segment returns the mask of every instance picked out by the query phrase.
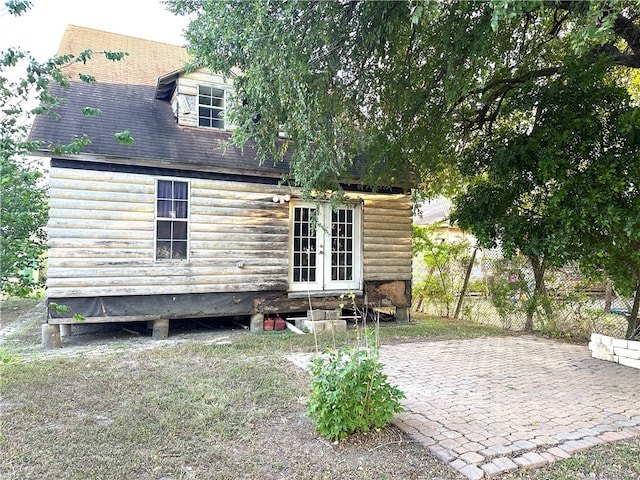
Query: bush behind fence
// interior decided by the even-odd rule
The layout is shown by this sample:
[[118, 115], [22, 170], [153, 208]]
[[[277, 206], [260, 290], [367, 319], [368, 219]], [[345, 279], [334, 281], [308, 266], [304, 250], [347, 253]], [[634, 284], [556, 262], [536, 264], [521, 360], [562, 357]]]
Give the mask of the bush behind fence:
[[[431, 315], [454, 317], [457, 310], [460, 319], [516, 331], [526, 330], [527, 310], [535, 288], [533, 272], [525, 257], [505, 258], [499, 249], [477, 249], [470, 272], [468, 271], [473, 249], [467, 255], [452, 259], [438, 268], [427, 267], [418, 255], [414, 260], [413, 310]], [[546, 271], [545, 282], [551, 303], [553, 314], [550, 319], [539, 307], [533, 315], [533, 329], [550, 336], [587, 340], [592, 332], [623, 338], [628, 324], [624, 312], [630, 309], [631, 300], [617, 295], [609, 282], [588, 282], [576, 265]], [[466, 274], [470, 273], [466, 288], [464, 282]]]

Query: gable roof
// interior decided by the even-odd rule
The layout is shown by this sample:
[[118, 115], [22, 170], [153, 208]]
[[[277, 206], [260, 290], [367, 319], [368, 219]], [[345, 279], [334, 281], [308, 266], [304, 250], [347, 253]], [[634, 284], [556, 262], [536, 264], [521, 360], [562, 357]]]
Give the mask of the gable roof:
[[[72, 81], [78, 81], [78, 73], [92, 74], [99, 83], [112, 83], [136, 85], [156, 85], [158, 78], [170, 72], [174, 72], [183, 68], [187, 62], [189, 58], [186, 48], [170, 44], [73, 25], [69, 25], [64, 34], [58, 49], [58, 55], [71, 54], [75, 56], [90, 48], [94, 53], [91, 60], [85, 64], [81, 63], [74, 63], [64, 68], [64, 72], [71, 76]], [[128, 53], [122, 61], [112, 61], [97, 53], [102, 51], [123, 52]]]
[[[160, 78], [176, 77], [188, 59], [186, 49], [169, 44], [70, 25], [65, 32], [59, 48], [59, 54], [71, 53], [75, 55], [88, 48], [94, 51], [125, 51], [129, 53], [123, 61], [114, 62], [96, 54], [86, 64], [76, 63], [64, 68], [72, 77], [71, 86], [63, 89], [56, 85], [51, 86], [52, 93], [65, 100], [55, 109], [56, 116], [36, 116], [29, 137], [34, 140], [42, 140], [41, 156], [51, 156], [48, 146], [70, 143], [73, 137], [87, 134], [92, 143], [84, 147], [81, 154], [56, 156], [60, 158], [145, 166], [257, 175], [279, 178], [288, 171], [288, 163], [269, 164], [260, 165], [255, 156], [255, 150], [250, 143], [241, 149], [229, 146], [230, 132], [177, 125], [170, 103], [155, 98]], [[130, 146], [122, 145], [115, 140], [114, 133], [128, 130], [136, 142]], [[96, 76], [97, 84], [77, 81], [79, 72]], [[99, 109], [103, 113], [94, 117], [83, 116], [82, 110], [85, 106]]]
[[[43, 147], [57, 143], [68, 144], [74, 136], [88, 135], [92, 143], [84, 147], [81, 155], [65, 155], [60, 158], [77, 158], [91, 156], [94, 161], [124, 164], [277, 177], [288, 171], [288, 163], [273, 164], [268, 162], [261, 166], [255, 156], [255, 150], [250, 143], [242, 149], [228, 145], [231, 133], [218, 130], [179, 126], [175, 120], [171, 106], [168, 102], [155, 99], [155, 86], [100, 83], [90, 84], [76, 82], [66, 89], [55, 88], [55, 92], [67, 100], [56, 109], [59, 118], [40, 116], [35, 119], [29, 138], [45, 140]], [[128, 130], [136, 142], [131, 146], [121, 145], [114, 137], [114, 133]], [[81, 111], [86, 106], [99, 108], [102, 114], [92, 117], [84, 116]]]

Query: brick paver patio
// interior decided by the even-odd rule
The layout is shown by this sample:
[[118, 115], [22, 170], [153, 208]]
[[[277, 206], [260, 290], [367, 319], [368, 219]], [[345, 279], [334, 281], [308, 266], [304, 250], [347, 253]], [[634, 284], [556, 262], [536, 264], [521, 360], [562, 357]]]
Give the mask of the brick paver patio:
[[464, 340], [409, 343], [381, 347], [381, 357], [390, 381], [404, 391], [407, 397], [403, 402], [406, 411], [396, 416], [395, 424], [469, 479], [480, 479], [522, 467], [535, 468], [601, 443], [640, 435], [640, 370], [591, 358], [587, 346], [567, 344], [528, 336], [518, 337], [490, 337]]

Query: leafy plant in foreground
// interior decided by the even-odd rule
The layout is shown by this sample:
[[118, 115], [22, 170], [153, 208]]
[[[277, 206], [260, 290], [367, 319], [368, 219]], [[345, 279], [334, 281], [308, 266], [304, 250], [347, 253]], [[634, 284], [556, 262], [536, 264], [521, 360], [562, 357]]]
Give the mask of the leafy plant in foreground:
[[382, 371], [382, 364], [379, 360], [378, 346], [367, 348], [344, 347], [336, 350], [332, 349], [313, 358], [311, 362], [312, 390], [307, 406], [307, 415], [314, 423], [317, 431], [326, 438], [333, 441], [342, 440], [355, 433], [361, 433], [384, 427], [392, 421], [394, 414], [403, 411], [399, 401], [406, 396], [402, 391], [387, 382], [387, 377]]

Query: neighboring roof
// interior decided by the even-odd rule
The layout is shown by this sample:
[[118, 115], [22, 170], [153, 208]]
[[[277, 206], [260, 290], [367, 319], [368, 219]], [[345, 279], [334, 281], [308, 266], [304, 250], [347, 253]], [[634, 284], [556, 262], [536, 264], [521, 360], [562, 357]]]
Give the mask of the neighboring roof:
[[448, 219], [451, 207], [451, 201], [444, 197], [439, 197], [420, 203], [418, 207], [419, 212], [414, 215], [414, 223], [418, 225], [431, 225]]
[[[71, 75], [73, 81], [77, 81], [79, 73], [89, 74], [94, 76], [98, 82], [138, 85], [156, 85], [159, 77], [183, 69], [189, 58], [186, 48], [165, 43], [77, 26], [69, 25], [64, 34], [58, 50], [58, 55], [71, 54], [75, 56], [90, 48], [94, 53], [91, 60], [85, 64], [78, 62], [65, 67], [63, 71]], [[124, 52], [128, 54], [122, 61], [112, 61], [97, 53], [101, 51]]]
[[[63, 91], [56, 87], [54, 93], [67, 99], [56, 110], [58, 118], [41, 115], [36, 117], [29, 138], [45, 140], [44, 147], [50, 144], [68, 144], [74, 136], [88, 135], [92, 143], [84, 147], [82, 155], [90, 154], [100, 161], [171, 168], [192, 168], [196, 170], [280, 176], [289, 170], [285, 163], [259, 165], [251, 144], [241, 149], [233, 147], [224, 148], [230, 137], [230, 133], [211, 129], [178, 126], [169, 103], [155, 99], [155, 86], [99, 83], [91, 84], [76, 82]], [[128, 130], [136, 143], [131, 146], [121, 145], [114, 138], [114, 133]], [[94, 117], [85, 117], [80, 110], [88, 106], [100, 109], [103, 113]]]

